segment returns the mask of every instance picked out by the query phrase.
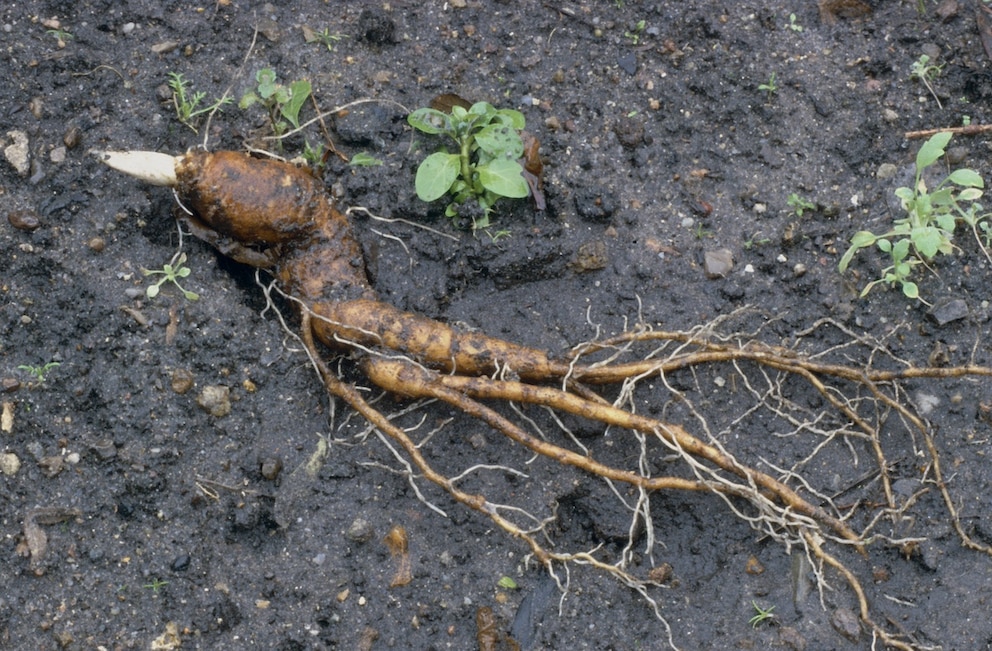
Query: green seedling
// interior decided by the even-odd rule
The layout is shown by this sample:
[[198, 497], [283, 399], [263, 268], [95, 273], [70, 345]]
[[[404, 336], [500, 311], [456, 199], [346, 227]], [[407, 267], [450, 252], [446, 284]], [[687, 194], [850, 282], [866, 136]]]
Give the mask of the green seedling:
[[157, 593], [159, 589], [163, 587], [169, 583], [168, 581], [165, 581], [158, 578], [154, 578], [151, 582], [143, 585], [142, 587], [146, 589], [151, 589], [152, 591]]
[[303, 158], [311, 169], [315, 170], [319, 170], [323, 168], [325, 151], [323, 143], [318, 142], [316, 146], [311, 145], [308, 139], [304, 144], [304, 149], [302, 153]]
[[749, 622], [753, 628], [757, 628], [758, 625], [765, 621], [771, 621], [776, 617], [773, 613], [775, 608], [775, 604], [765, 609], [761, 608], [755, 601], [752, 601], [752, 605], [757, 613], [754, 616], [750, 618]]
[[176, 286], [187, 300], [194, 301], [198, 299], [199, 295], [182, 287], [179, 282], [180, 279], [188, 277], [192, 271], [185, 265], [186, 253], [177, 253], [170, 262], [164, 265], [162, 269], [155, 270], [141, 269], [143, 275], [147, 277], [152, 276], [161, 276], [155, 283], [146, 287], [146, 295], [149, 299], [153, 299], [159, 294], [161, 286], [166, 282], [170, 282]]
[[769, 101], [775, 93], [779, 90], [777, 83], [777, 76], [775, 72], [772, 72], [767, 82], [759, 85], [757, 90], [767, 92]]
[[350, 159], [349, 164], [354, 167], [370, 167], [383, 165], [383, 161], [363, 151], [355, 154]]
[[295, 130], [300, 127], [299, 112], [313, 89], [309, 80], [296, 80], [287, 85], [279, 83], [275, 71], [267, 67], [256, 73], [257, 87], [242, 97], [238, 105], [242, 110], [259, 103], [264, 106], [268, 112], [271, 125], [276, 136], [285, 134], [291, 125]]
[[47, 373], [51, 370], [60, 366], [60, 363], [52, 361], [41, 366], [25, 365], [19, 365], [17, 368], [28, 373], [34, 377], [38, 384], [42, 384], [45, 382]]
[[458, 216], [460, 208], [469, 200], [475, 200], [482, 213], [478, 216], [472, 215], [472, 230], [489, 226], [489, 216], [496, 201], [502, 198], [523, 198], [529, 196], [529, 187], [523, 175], [523, 168], [519, 161], [524, 151], [521, 133], [525, 126], [525, 119], [522, 113], [511, 109], [497, 109], [485, 102], [478, 102], [467, 110], [455, 105], [449, 114], [430, 108], [420, 108], [409, 115], [408, 122], [416, 129], [424, 133], [446, 136], [456, 143], [457, 152], [439, 151], [428, 156], [418, 167], [415, 182], [416, 192], [421, 201], [432, 202], [449, 193], [453, 199], [446, 208], [446, 215], [453, 218]]
[[796, 193], [791, 193], [787, 199], [787, 203], [793, 210], [797, 217], [802, 217], [805, 211], [814, 211], [816, 208], [816, 204], [805, 199]]
[[850, 247], [841, 258], [839, 269], [843, 274], [859, 249], [875, 246], [890, 256], [891, 264], [883, 269], [881, 278], [870, 282], [861, 292], [862, 297], [878, 284], [899, 285], [907, 298], [919, 299], [918, 285], [910, 280], [914, 266], [931, 261], [938, 254], [950, 254], [953, 250], [952, 239], [958, 222], [969, 225], [977, 240], [979, 229], [989, 233], [987, 214], [982, 214], [982, 207], [975, 202], [982, 196], [983, 178], [972, 169], [959, 169], [950, 173], [931, 190], [923, 179], [924, 171], [942, 158], [952, 134], [944, 131], [931, 137], [920, 149], [916, 156], [914, 186], [897, 188], [895, 192], [907, 216], [895, 220], [892, 230], [879, 235], [866, 231], [860, 231], [851, 238]]
[[643, 19], [637, 22], [632, 30], [624, 32], [624, 37], [630, 41], [632, 45], [637, 46], [639, 43], [646, 26], [646, 21]]
[[502, 588], [512, 590], [518, 589], [518, 585], [511, 577], [503, 575], [498, 581], [497, 585]]
[[757, 232], [744, 241], [743, 246], [745, 250], [750, 250], [757, 246], [762, 246], [771, 242], [770, 238], [760, 237], [761, 233]]
[[927, 55], [923, 54], [912, 64], [910, 75], [911, 79], [919, 81], [925, 86], [937, 103], [939, 108], [943, 108], [940, 100], [936, 93], [932, 84], [941, 74], [943, 66], [931, 62], [931, 58]]
[[169, 72], [167, 83], [172, 92], [173, 104], [179, 121], [197, 133], [195, 118], [203, 114], [218, 110], [224, 105], [232, 102], [233, 98], [225, 95], [208, 106], [200, 106], [207, 94], [201, 91], [192, 91], [190, 84], [181, 73]]
[[329, 52], [333, 52], [338, 42], [347, 37], [347, 35], [340, 33], [331, 33], [328, 27], [320, 31], [309, 31], [305, 32], [305, 41], [308, 43], [315, 43], [324, 45]]
[[74, 38], [74, 35], [63, 29], [50, 29], [46, 30], [46, 34], [53, 36], [57, 40], [57, 44], [59, 48], [65, 47], [66, 43]]
[[803, 26], [797, 23], [796, 15], [794, 13], [790, 13], [789, 17], [789, 21], [788, 28], [795, 32], [803, 32], [804, 29]]
[[714, 232], [705, 228], [701, 223], [697, 223], [693, 232], [696, 239], [700, 240], [712, 238], [714, 236]]

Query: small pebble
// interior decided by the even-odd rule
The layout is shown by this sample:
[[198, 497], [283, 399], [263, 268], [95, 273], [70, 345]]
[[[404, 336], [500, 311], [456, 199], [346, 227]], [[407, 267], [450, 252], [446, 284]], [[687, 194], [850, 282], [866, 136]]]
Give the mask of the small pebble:
[[368, 521], [363, 518], [359, 517], [352, 522], [344, 536], [350, 541], [356, 543], [365, 543], [373, 539], [375, 535], [373, 527]]
[[179, 395], [183, 395], [193, 387], [195, 380], [193, 373], [185, 369], [175, 369], [171, 375], [170, 382], [172, 390]]
[[87, 246], [94, 252], [99, 253], [103, 251], [105, 247], [106, 243], [104, 239], [100, 237], [94, 237], [87, 241]]
[[63, 143], [67, 149], [72, 150], [80, 145], [82, 138], [82, 130], [77, 126], [74, 125], [69, 127], [63, 136]]
[[21, 467], [21, 462], [18, 456], [12, 453], [2, 453], [0, 456], [0, 472], [8, 476], [15, 476]]
[[229, 387], [221, 385], [211, 385], [203, 388], [196, 400], [198, 405], [205, 411], [215, 418], [221, 418], [228, 415], [231, 411], [230, 392]]
[[836, 631], [853, 642], [856, 642], [860, 636], [860, 622], [858, 617], [852, 610], [845, 608], [839, 608], [833, 612], [831, 619], [831, 623]]
[[56, 147], [50, 152], [49, 157], [52, 162], [58, 164], [64, 162], [67, 154], [67, 150], [65, 146]]
[[18, 210], [8, 213], [8, 222], [16, 229], [29, 232], [33, 231], [40, 227], [41, 223], [38, 214], [31, 210]]
[[26, 176], [30, 173], [29, 142], [27, 134], [23, 131], [17, 130], [7, 131], [7, 135], [13, 142], [4, 148], [4, 155], [7, 161], [12, 165], [19, 175]]
[[729, 249], [720, 249], [715, 251], [707, 251], [704, 255], [704, 268], [707, 278], [714, 279], [726, 277], [732, 270], [734, 265], [733, 254]]
[[263, 477], [268, 480], [275, 480], [279, 475], [283, 467], [282, 460], [278, 457], [267, 457], [262, 459], [260, 466], [260, 471]]
[[968, 317], [969, 312], [967, 304], [964, 299], [952, 299], [944, 302], [935, 304], [927, 313], [930, 318], [934, 320], [937, 324], [942, 326], [948, 323]]
[[876, 172], [876, 178], [882, 180], [893, 178], [897, 174], [898, 168], [896, 165], [889, 163], [883, 163], [878, 168]]

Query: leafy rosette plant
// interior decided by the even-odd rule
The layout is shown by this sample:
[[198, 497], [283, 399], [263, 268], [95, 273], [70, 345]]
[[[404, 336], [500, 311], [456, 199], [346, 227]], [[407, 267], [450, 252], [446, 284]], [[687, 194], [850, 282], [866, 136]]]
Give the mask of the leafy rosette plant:
[[521, 112], [510, 109], [497, 109], [488, 103], [479, 101], [468, 109], [453, 105], [450, 114], [431, 108], [420, 108], [409, 115], [408, 122], [417, 130], [427, 134], [448, 136], [457, 145], [457, 151], [452, 153], [445, 149], [429, 155], [418, 168], [415, 184], [418, 197], [425, 202], [432, 202], [448, 194], [453, 198], [444, 211], [448, 217], [459, 217], [459, 209], [466, 203], [474, 200], [481, 210], [481, 216], [472, 216], [472, 228], [487, 228], [493, 205], [501, 198], [526, 198], [529, 194], [529, 186], [523, 175], [523, 168], [519, 160], [523, 156], [524, 148], [521, 133], [525, 126], [525, 118]]

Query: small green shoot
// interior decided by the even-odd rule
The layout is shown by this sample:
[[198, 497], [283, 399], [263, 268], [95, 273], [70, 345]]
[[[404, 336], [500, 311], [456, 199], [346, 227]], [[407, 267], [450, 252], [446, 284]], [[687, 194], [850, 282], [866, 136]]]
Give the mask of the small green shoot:
[[19, 365], [17, 368], [28, 373], [34, 377], [38, 384], [42, 384], [45, 382], [47, 373], [51, 370], [60, 366], [60, 363], [52, 361], [41, 366], [25, 365]]
[[816, 204], [807, 200], [795, 193], [791, 193], [787, 199], [787, 203], [793, 210], [797, 217], [802, 217], [805, 211], [814, 211], [816, 208]]
[[185, 266], [186, 253], [177, 253], [170, 262], [164, 265], [162, 269], [155, 270], [141, 269], [143, 276], [162, 276], [155, 283], [146, 287], [146, 295], [149, 299], [153, 299], [159, 294], [161, 285], [169, 281], [176, 286], [187, 300], [194, 301], [198, 299], [199, 295], [182, 287], [179, 282], [180, 279], [188, 277], [191, 272], [190, 268]]
[[769, 77], [768, 81], [758, 86], [758, 90], [766, 93], [770, 101], [774, 94], [778, 92], [779, 88], [777, 84], [777, 76], [775, 72], [772, 72]]
[[931, 261], [938, 253], [949, 254], [954, 250], [952, 240], [958, 221], [970, 226], [977, 241], [981, 244], [978, 231], [990, 232], [986, 214], [981, 214], [982, 208], [976, 201], [983, 195], [984, 181], [976, 171], [964, 168], [953, 171], [930, 190], [923, 178], [923, 172], [943, 157], [952, 133], [942, 132], [935, 135], [922, 145], [916, 157], [914, 182], [912, 187], [901, 187], [894, 190], [907, 216], [895, 220], [894, 225], [888, 232], [879, 235], [866, 231], [860, 231], [851, 238], [850, 247], [840, 260], [839, 269], [843, 274], [859, 249], [875, 246], [890, 257], [891, 264], [883, 269], [881, 278], [870, 282], [861, 292], [862, 297], [878, 284], [899, 285], [907, 298], [920, 299], [918, 285], [910, 279], [914, 267]]
[[638, 45], [646, 27], [646, 21], [643, 19], [638, 21], [632, 29], [624, 32], [624, 37], [630, 41], [632, 45], [636, 46]]
[[259, 103], [267, 109], [271, 125], [276, 136], [281, 136], [287, 132], [291, 125], [295, 130], [300, 127], [299, 116], [300, 110], [312, 91], [311, 83], [307, 80], [296, 80], [286, 85], [279, 83], [275, 71], [269, 68], [263, 68], [256, 73], [257, 87], [243, 96], [239, 102], [238, 107], [244, 109]]
[[512, 590], [518, 589], [518, 585], [511, 577], [503, 575], [498, 581], [497, 585], [502, 588]]
[[776, 616], [773, 613], [775, 606], [775, 604], [765, 609], [761, 608], [755, 601], [752, 601], [752, 605], [757, 613], [749, 619], [749, 624], [751, 624], [752, 628], [757, 628], [762, 622], [774, 620]]
[[321, 170], [324, 164], [324, 157], [325, 151], [323, 143], [318, 142], [316, 146], [312, 146], [307, 139], [304, 144], [304, 148], [302, 155], [308, 166], [313, 170]]
[[789, 21], [788, 28], [792, 31], [800, 33], [804, 31], [804, 27], [797, 23], [796, 15], [794, 13], [790, 13], [789, 17]]
[[347, 35], [340, 33], [331, 33], [328, 27], [320, 31], [311, 31], [305, 32], [305, 41], [308, 43], [315, 43], [324, 45], [329, 52], [333, 52], [338, 42], [347, 37]]
[[355, 154], [350, 159], [349, 164], [354, 167], [370, 167], [383, 165], [383, 161], [363, 151]]
[[170, 582], [166, 581], [156, 578], [155, 578], [150, 582], [141, 586], [146, 589], [151, 589], [152, 591], [157, 593], [159, 590]]
[[478, 102], [467, 110], [455, 105], [449, 114], [430, 108], [420, 108], [408, 116], [408, 123], [419, 131], [429, 134], [446, 136], [455, 142], [457, 153], [451, 153], [445, 149], [429, 155], [418, 167], [415, 182], [416, 193], [422, 201], [432, 202], [449, 193], [453, 198], [444, 211], [448, 217], [457, 218], [461, 206], [471, 199], [477, 202], [481, 215], [472, 215], [472, 230], [489, 227], [489, 215], [495, 202], [501, 198], [525, 198], [530, 192], [519, 161], [524, 151], [521, 133], [525, 126], [525, 118], [521, 112], [511, 109], [497, 109], [485, 102]]
[[172, 92], [173, 104], [179, 121], [197, 133], [197, 127], [194, 122], [195, 118], [203, 114], [218, 110], [224, 105], [232, 102], [233, 98], [225, 95], [208, 106], [200, 106], [206, 96], [206, 92], [192, 90], [189, 83], [181, 73], [169, 72], [167, 84]]
[[694, 236], [698, 240], [708, 239], [714, 237], [714, 232], [711, 230], [705, 229], [702, 223], [697, 223], [693, 232]]
[[762, 237], [760, 232], [756, 232], [743, 242], [743, 246], [745, 250], [750, 250], [755, 247], [765, 245], [771, 242], [770, 238]]
[[939, 65], [931, 62], [931, 58], [926, 54], [922, 54], [912, 65], [910, 75], [911, 79], [919, 81], [925, 86], [938, 105], [942, 110], [942, 105], [939, 98], [936, 93], [932, 84], [940, 75], [943, 69], [943, 65]]
[[50, 29], [46, 30], [46, 34], [53, 36], [57, 41], [57, 45], [60, 49], [65, 47], [67, 42], [73, 40], [74, 35], [63, 29]]

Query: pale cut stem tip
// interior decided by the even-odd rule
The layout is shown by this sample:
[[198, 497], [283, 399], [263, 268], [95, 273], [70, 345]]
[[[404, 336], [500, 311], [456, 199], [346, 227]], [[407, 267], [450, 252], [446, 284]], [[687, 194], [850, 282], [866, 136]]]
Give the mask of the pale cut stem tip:
[[94, 150], [93, 154], [109, 167], [154, 185], [172, 187], [177, 186], [176, 165], [182, 158], [157, 152], [143, 151], [104, 151]]

